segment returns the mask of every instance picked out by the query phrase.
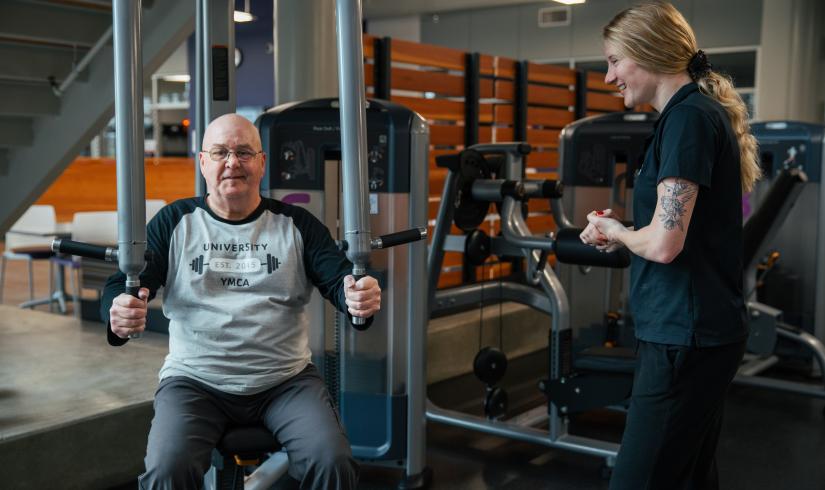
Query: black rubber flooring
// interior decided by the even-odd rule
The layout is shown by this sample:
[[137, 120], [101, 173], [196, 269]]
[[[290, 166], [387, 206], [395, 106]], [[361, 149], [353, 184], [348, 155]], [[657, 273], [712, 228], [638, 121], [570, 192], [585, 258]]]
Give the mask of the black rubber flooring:
[[[825, 401], [811, 398], [750, 387], [732, 386], [727, 397], [725, 419], [717, 454], [722, 490], [825, 490]], [[602, 475], [603, 460], [596, 458], [481, 434], [437, 424], [429, 424], [427, 460], [433, 474], [431, 490], [541, 490], [590, 490], [607, 489], [609, 483]], [[478, 397], [483, 390], [482, 384], [473, 378], [467, 377], [430, 387], [430, 398], [439, 405], [472, 410], [481, 403]], [[571, 423], [571, 432], [616, 441], [620, 440], [625, 414], [603, 410], [580, 416]], [[538, 376], [531, 380], [526, 368], [515, 365], [512, 378], [509, 371], [503, 383], [516, 401], [521, 400], [522, 408], [540, 402], [534, 395]], [[359, 488], [373, 490], [395, 488], [398, 473], [364, 467]], [[803, 378], [791, 372], [779, 372], [780, 376], [797, 380]], [[540, 365], [543, 353], [532, 357], [532, 365]], [[521, 383], [513, 382], [520, 377]]]
[[[717, 454], [722, 490], [825, 490], [825, 401], [755, 388], [733, 386], [727, 396], [725, 419]], [[606, 489], [608, 484], [602, 474], [603, 460], [596, 458], [481, 434], [437, 424], [430, 424], [427, 433], [427, 462], [432, 471], [431, 490], [480, 490], [487, 489], [510, 490], [591, 490]], [[541, 352], [528, 358], [520, 365], [513, 362], [503, 383], [510, 393], [512, 409], [517, 410], [541, 403], [535, 387], [539, 376], [532, 372], [547, 359]], [[430, 398], [441, 406], [478, 413], [483, 384], [469, 376], [430, 386]], [[619, 441], [625, 416], [619, 412], [603, 410], [580, 416], [571, 423], [571, 433]], [[362, 470], [359, 489], [379, 490], [396, 488], [400, 474], [395, 470], [365, 466]], [[128, 483], [116, 490], [136, 488], [135, 483]], [[289, 484], [280, 484], [278, 488], [298, 488]]]

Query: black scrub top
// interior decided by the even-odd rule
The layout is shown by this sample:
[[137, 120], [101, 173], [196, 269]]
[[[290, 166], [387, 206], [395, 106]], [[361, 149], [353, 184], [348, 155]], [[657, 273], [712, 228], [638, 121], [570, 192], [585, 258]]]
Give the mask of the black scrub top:
[[743, 291], [743, 248], [740, 155], [737, 139], [724, 108], [711, 98], [701, 93], [694, 82], [679, 89], [672, 97], [660, 115], [646, 150], [645, 158], [634, 183], [633, 216], [637, 229], [653, 222], [657, 199], [657, 186], [664, 178], [675, 177], [691, 181], [699, 185], [699, 191], [682, 252], [669, 264], [654, 263], [633, 254], [631, 268], [630, 309], [634, 320], [636, 337], [642, 341], [685, 346], [718, 346], [740, 341], [747, 337]]

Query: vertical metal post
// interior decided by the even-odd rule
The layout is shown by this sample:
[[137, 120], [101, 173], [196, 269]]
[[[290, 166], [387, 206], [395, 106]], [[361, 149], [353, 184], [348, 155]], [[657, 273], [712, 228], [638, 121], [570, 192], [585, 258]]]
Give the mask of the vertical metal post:
[[[362, 42], [361, 5], [360, 0], [337, 0], [336, 11], [338, 50], [340, 119], [341, 134], [344, 219], [344, 239], [347, 244], [346, 255], [353, 264], [353, 275], [357, 278], [366, 274], [366, 268], [369, 260], [371, 233], [369, 228], [367, 174], [366, 100], [364, 86], [363, 49]], [[356, 325], [363, 325], [366, 319], [354, 317], [352, 322]]]
[[454, 214], [454, 196], [459, 176], [457, 172], [449, 171], [445, 179], [442, 195], [437, 216], [442, 218], [436, 220], [430, 249], [428, 255], [428, 312], [427, 319], [431, 317], [436, 304], [435, 298], [444, 257], [444, 251], [443, 246], [451, 228]]
[[[465, 91], [464, 146], [468, 148], [478, 143], [479, 128], [480, 94], [480, 58], [478, 53], [467, 53], [465, 56]], [[462, 283], [473, 283], [477, 281], [477, 267], [470, 262], [466, 254], [462, 255]]]
[[575, 115], [576, 119], [580, 119], [586, 117], [587, 113], [587, 70], [576, 70], [575, 97]]
[[[407, 332], [407, 424], [406, 479], [411, 480], [417, 478], [426, 479], [426, 419], [427, 327], [430, 316], [429, 295], [425, 296], [421, 291], [427, 283], [427, 271], [422, 266], [427, 259], [427, 250], [426, 241], [409, 244], [408, 269], [410, 283]], [[428, 219], [428, 199], [429, 131], [428, 122], [419, 116], [415, 116], [413, 124], [411, 138], [409, 217], [411, 226], [426, 226]]]
[[113, 6], [115, 87], [116, 148], [118, 219], [118, 256], [119, 268], [126, 276], [126, 292], [136, 297], [140, 286], [139, 275], [145, 266], [144, 256], [146, 249], [143, 108], [143, 79], [140, 23], [142, 2], [138, 0], [114, 0]]
[[[196, 74], [199, 79], [195, 87], [201, 89], [201, 96], [198, 101], [202, 116], [196, 116], [202, 125], [201, 132], [197, 134], [199, 150], [207, 124], [216, 118], [224, 114], [235, 112], [236, 106], [234, 55], [235, 41], [233, 11], [234, 2], [230, 0], [197, 0], [198, 22], [196, 28], [196, 52]], [[196, 195], [203, 195], [207, 191], [196, 160]], [[198, 47], [201, 54], [197, 55]]]
[[527, 141], [527, 121], [528, 99], [528, 74], [529, 64], [526, 60], [516, 63], [514, 109], [514, 141]]
[[478, 53], [467, 53], [465, 60], [465, 134], [464, 143], [466, 148], [478, 143], [479, 126], [480, 94], [480, 58]]
[[374, 39], [374, 62], [373, 66], [374, 74], [374, 97], [378, 99], [390, 100], [391, 96], [391, 37], [384, 37]]
[[205, 18], [205, 6], [203, 0], [195, 0], [196, 6], [195, 49], [196, 50], [195, 69], [195, 136], [194, 180], [195, 196], [202, 196], [206, 193], [205, 182], [200, 172], [199, 155], [197, 152], [201, 150], [201, 143], [206, 126], [206, 117], [205, 113], [206, 109], [205, 86], [204, 47], [204, 38], [206, 29]]

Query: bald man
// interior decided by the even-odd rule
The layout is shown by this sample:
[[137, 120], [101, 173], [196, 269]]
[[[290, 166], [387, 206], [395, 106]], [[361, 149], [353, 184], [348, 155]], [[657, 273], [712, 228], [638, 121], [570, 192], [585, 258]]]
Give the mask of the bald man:
[[145, 330], [147, 303], [164, 286], [163, 314], [169, 319], [169, 353], [160, 371], [145, 462], [146, 470], [138, 479], [141, 489], [199, 489], [209, 465], [211, 452], [228, 425], [264, 424], [288, 450], [291, 476], [301, 482], [301, 488], [326, 489], [351, 489], [356, 487], [358, 468], [328, 393], [315, 367], [311, 364], [306, 309], [314, 286], [341, 311], [368, 318], [380, 309], [381, 292], [376, 280], [368, 275], [356, 282], [347, 274], [352, 266], [338, 249], [325, 226], [305, 210], [259, 195], [266, 159], [256, 127], [241, 116], [230, 114], [215, 119], [205, 131], [199, 162], [209, 193], [204, 197], [184, 199], [165, 206], [147, 226], [147, 242], [155, 257], [141, 276], [139, 299], [125, 294], [125, 277], [121, 272], [108, 279], [101, 306], [110, 345], [125, 345], [130, 335]]

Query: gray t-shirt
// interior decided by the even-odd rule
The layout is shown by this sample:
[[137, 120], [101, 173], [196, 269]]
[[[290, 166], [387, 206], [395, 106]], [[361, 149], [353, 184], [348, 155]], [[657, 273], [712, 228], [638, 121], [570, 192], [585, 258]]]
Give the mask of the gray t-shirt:
[[[308, 321], [305, 310], [314, 286], [341, 311], [346, 311], [343, 290], [343, 278], [351, 269], [351, 264], [335, 245], [326, 227], [305, 209], [265, 198], [254, 212], [244, 220], [232, 221], [221, 219], [209, 210], [204, 198], [191, 198], [175, 202], [161, 210], [147, 227], [147, 244], [154, 256], [141, 277], [141, 285], [149, 288], [153, 296], [159, 287], [164, 286], [163, 314], [169, 319], [169, 352], [159, 375], [161, 379], [172, 376], [185, 376], [231, 394], [254, 394], [275, 386], [303, 370], [311, 360], [308, 342]], [[120, 272], [112, 276], [105, 287], [101, 310], [108, 324], [108, 310], [114, 298], [124, 290], [125, 276]], [[109, 344], [119, 345], [125, 342], [112, 334], [109, 328]]]

